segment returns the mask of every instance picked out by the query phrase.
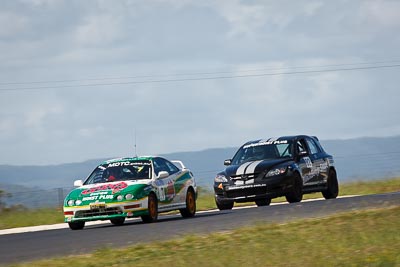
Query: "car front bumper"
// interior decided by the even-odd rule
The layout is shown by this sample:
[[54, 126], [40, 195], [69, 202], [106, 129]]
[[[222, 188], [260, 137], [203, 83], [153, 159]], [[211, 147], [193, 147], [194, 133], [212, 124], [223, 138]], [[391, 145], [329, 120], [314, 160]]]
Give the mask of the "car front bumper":
[[64, 222], [86, 221], [107, 220], [123, 217], [135, 217], [148, 214], [148, 209], [147, 205], [148, 201], [146, 196], [146, 198], [140, 200], [125, 202], [120, 202], [108, 203], [101, 207], [94, 207], [89, 205], [79, 206], [64, 206]]
[[227, 183], [214, 183], [214, 189], [216, 201], [220, 203], [229, 202], [246, 202], [253, 201], [257, 199], [273, 198], [285, 195], [293, 185], [293, 179], [291, 175], [280, 175], [272, 177], [261, 179], [257, 182], [246, 184], [246, 183], [238, 185], [239, 184], [233, 184], [233, 182]]

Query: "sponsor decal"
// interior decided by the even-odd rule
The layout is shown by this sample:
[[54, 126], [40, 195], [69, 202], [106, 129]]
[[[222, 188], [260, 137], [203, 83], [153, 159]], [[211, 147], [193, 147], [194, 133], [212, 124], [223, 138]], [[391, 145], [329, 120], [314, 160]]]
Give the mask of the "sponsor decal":
[[152, 165], [148, 162], [131, 162], [127, 161], [125, 162], [119, 162], [109, 163], [107, 167], [108, 168], [112, 167], [125, 166], [141, 166], [145, 165], [149, 166]]
[[330, 163], [326, 162], [321, 164], [320, 163], [319, 170], [321, 171], [325, 171], [327, 168], [328, 170], [329, 164]]
[[111, 200], [113, 199], [113, 195], [97, 195], [91, 196], [93, 195], [87, 197], [83, 197], [82, 200], [83, 201], [87, 201], [104, 200]]
[[246, 145], [243, 147], [244, 149], [252, 147], [267, 145], [283, 144], [287, 144], [289, 142], [286, 140], [278, 140], [276, 141], [261, 141], [257, 143], [254, 143]]
[[248, 184], [246, 185], [234, 186], [230, 186], [226, 187], [226, 190], [232, 190], [243, 189], [252, 188], [265, 187], [268, 185], [264, 184]]
[[99, 191], [112, 190], [113, 193], [119, 192], [128, 186], [128, 184], [124, 182], [119, 182], [121, 183], [113, 184], [106, 184], [98, 186], [88, 189], [82, 191], [81, 194], [85, 195], [93, 193]]

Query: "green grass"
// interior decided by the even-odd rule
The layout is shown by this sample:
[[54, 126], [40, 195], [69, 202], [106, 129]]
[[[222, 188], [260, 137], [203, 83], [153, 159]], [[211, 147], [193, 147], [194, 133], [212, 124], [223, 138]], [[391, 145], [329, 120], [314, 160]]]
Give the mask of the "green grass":
[[251, 227], [240, 228], [236, 230], [208, 235], [192, 235], [164, 242], [157, 242], [149, 244], [141, 244], [122, 249], [113, 249], [105, 247], [97, 249], [93, 254], [66, 257], [22, 264], [17, 266], [150, 266], [254, 266], [396, 266], [400, 266], [400, 236], [399, 232], [400, 218], [400, 207], [394, 207], [385, 209], [353, 212], [317, 219], [311, 219], [282, 224], [261, 224]]
[[[0, 212], [0, 229], [5, 229], [17, 227], [30, 226], [47, 224], [63, 223], [63, 213], [61, 209], [55, 209], [47, 208], [45, 209], [30, 210], [26, 209], [11, 210]], [[359, 195], [381, 193], [400, 191], [400, 178], [393, 178], [391, 179], [381, 180], [362, 182], [358, 182], [342, 184], [340, 186], [340, 195], [352, 195], [356, 194]], [[216, 208], [212, 191], [200, 188], [199, 192], [199, 196], [197, 200], [197, 210], [203, 210], [214, 209]], [[303, 199], [318, 198], [322, 197], [320, 193], [315, 193], [313, 194], [305, 194]], [[285, 198], [277, 198], [272, 200], [275, 202], [286, 202]], [[241, 203], [239, 204], [235, 203], [235, 206], [251, 205], [255, 204], [251, 202], [249, 203]]]
[[400, 191], [400, 178], [394, 178], [390, 179], [373, 181], [362, 181], [343, 184], [340, 189], [342, 195], [363, 195], [375, 193], [380, 193]]
[[34, 209], [22, 209], [20, 208], [16, 210], [8, 210], [0, 212], [0, 229], [5, 229], [19, 227], [32, 226], [50, 224], [61, 223], [64, 221], [63, 212], [59, 209], [50, 208]]

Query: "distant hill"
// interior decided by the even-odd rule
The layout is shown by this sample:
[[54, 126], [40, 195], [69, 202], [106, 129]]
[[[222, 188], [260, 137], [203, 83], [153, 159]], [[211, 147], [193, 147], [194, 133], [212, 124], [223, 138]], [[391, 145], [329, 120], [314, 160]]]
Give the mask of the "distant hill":
[[[327, 152], [333, 155], [336, 162], [339, 180], [341, 183], [349, 181], [377, 179], [396, 176], [400, 175], [400, 136], [394, 137], [364, 138], [341, 140], [321, 140], [321, 142]], [[79, 163], [72, 163], [56, 165], [42, 166], [22, 166], [0, 165], [0, 187], [6, 191], [19, 193], [29, 191], [29, 188], [33, 191], [53, 189], [51, 192], [55, 192], [54, 188], [64, 188], [64, 191], [68, 191], [75, 179], [84, 179], [95, 167], [99, 163], [105, 160], [100, 158]], [[233, 156], [237, 148], [214, 148], [201, 151], [172, 153], [160, 155], [172, 160], [177, 159], [182, 160], [188, 168], [192, 170], [195, 175], [200, 186], [211, 188], [215, 174], [224, 168], [223, 161]], [[15, 185], [24, 186], [19, 191]]]

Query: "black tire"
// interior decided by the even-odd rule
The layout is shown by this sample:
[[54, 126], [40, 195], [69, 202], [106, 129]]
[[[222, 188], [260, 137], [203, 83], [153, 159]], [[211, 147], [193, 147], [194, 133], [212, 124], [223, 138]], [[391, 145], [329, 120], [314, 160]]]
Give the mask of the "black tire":
[[321, 192], [324, 198], [327, 199], [333, 199], [337, 197], [339, 192], [339, 188], [336, 171], [332, 169], [329, 172], [327, 183], [327, 189]]
[[295, 172], [293, 176], [293, 185], [292, 190], [288, 193], [285, 195], [287, 202], [292, 203], [300, 202], [302, 200], [303, 196], [303, 182], [301, 177], [299, 173]]
[[186, 208], [184, 209], [180, 209], [180, 212], [183, 218], [189, 218], [194, 216], [196, 212], [196, 197], [194, 192], [192, 188], [191, 188], [187, 191], [186, 198]]
[[78, 221], [76, 222], [70, 222], [68, 223], [71, 230], [80, 230], [84, 228], [85, 224], [85, 222], [83, 221]]
[[156, 195], [154, 193], [150, 193], [148, 197], [148, 215], [142, 215], [141, 218], [144, 223], [149, 223], [156, 222], [158, 217], [158, 203]]
[[125, 217], [119, 217], [121, 218], [116, 218], [110, 219], [110, 222], [114, 225], [118, 226], [123, 225], [125, 221]]
[[234, 202], [226, 202], [222, 203], [218, 202], [215, 198], [215, 202], [216, 204], [218, 209], [221, 210], [231, 210], [233, 208], [234, 204]]
[[255, 200], [256, 205], [259, 206], [269, 206], [271, 202], [271, 199], [269, 198], [265, 198], [263, 199], [259, 199]]

